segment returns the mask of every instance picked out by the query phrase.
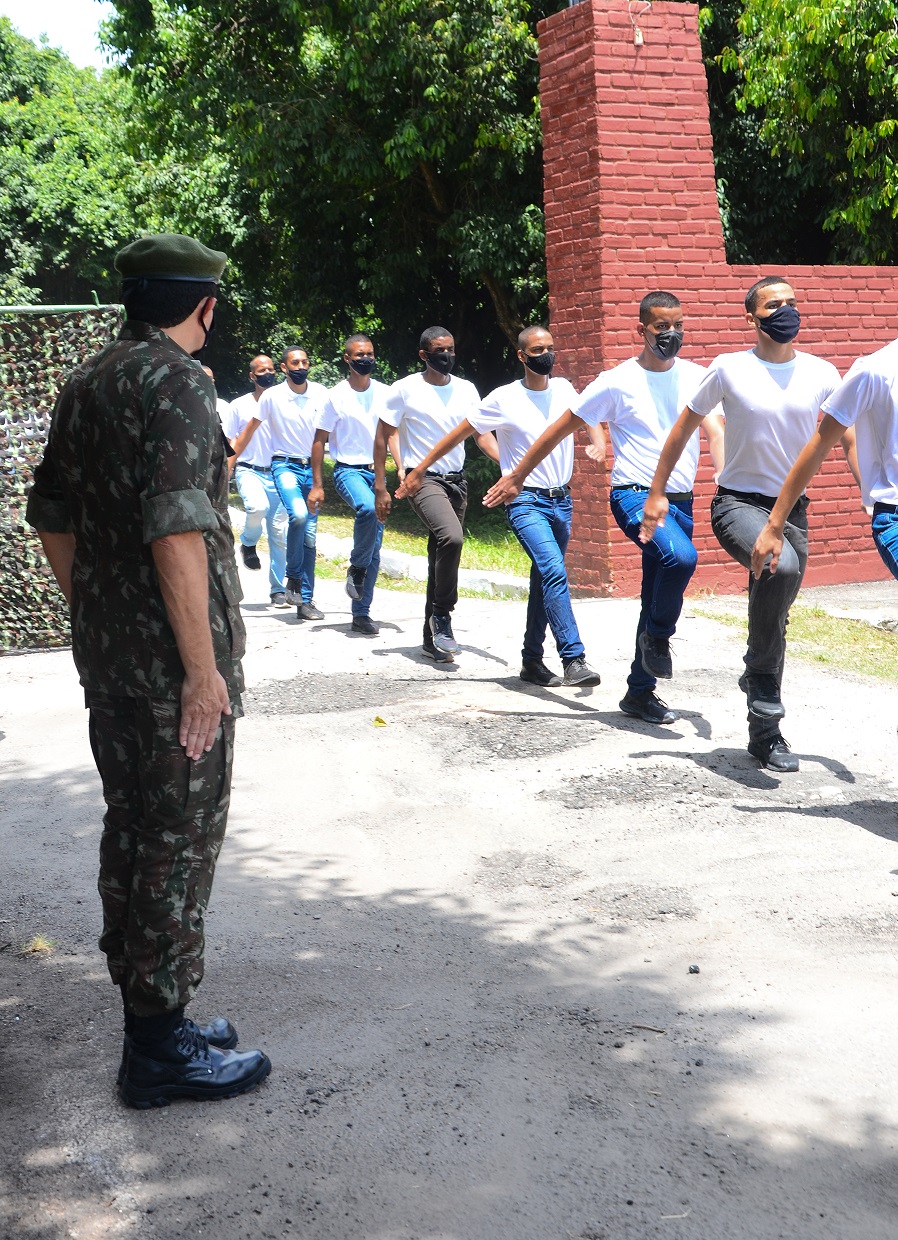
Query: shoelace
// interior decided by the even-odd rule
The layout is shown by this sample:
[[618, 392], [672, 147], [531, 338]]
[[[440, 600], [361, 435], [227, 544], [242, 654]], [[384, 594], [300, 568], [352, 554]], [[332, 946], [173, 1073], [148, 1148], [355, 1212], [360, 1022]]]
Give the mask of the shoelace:
[[185, 1017], [181, 1024], [176, 1031], [178, 1049], [188, 1058], [209, 1057], [209, 1044], [206, 1038], [201, 1033], [198, 1025], [191, 1019]]

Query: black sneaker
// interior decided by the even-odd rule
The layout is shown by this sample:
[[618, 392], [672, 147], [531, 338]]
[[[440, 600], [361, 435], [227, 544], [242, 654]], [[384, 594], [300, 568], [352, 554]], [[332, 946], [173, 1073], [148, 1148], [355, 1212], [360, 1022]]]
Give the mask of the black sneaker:
[[425, 641], [422, 646], [422, 653], [428, 658], [433, 660], [437, 663], [454, 663], [454, 654], [438, 650], [433, 644]]
[[544, 687], [557, 686], [562, 683], [561, 677], [552, 672], [541, 660], [526, 660], [522, 663], [520, 677], [523, 681]]
[[285, 584], [286, 587], [285, 592], [286, 602], [290, 605], [295, 605], [299, 606], [302, 604], [301, 583], [298, 579], [287, 577]]
[[148, 1044], [132, 1039], [120, 1091], [124, 1101], [137, 1109], [166, 1106], [175, 1099], [186, 1098], [218, 1100], [237, 1096], [253, 1088], [269, 1075], [272, 1063], [260, 1050], [245, 1051], [223, 1050], [210, 1044], [192, 1021], [182, 1020], [165, 1037]]
[[564, 673], [562, 684], [569, 687], [574, 686], [588, 686], [599, 685], [601, 681], [600, 675], [587, 664], [584, 656], [580, 656], [564, 662]]
[[271, 606], [281, 609], [286, 608], [290, 606], [286, 598], [286, 593], [283, 591], [277, 591], [270, 596], [270, 600]]
[[347, 574], [345, 584], [345, 592], [353, 601], [357, 601], [361, 598], [367, 573], [367, 569], [350, 565]]
[[429, 619], [429, 624], [435, 648], [443, 653], [455, 654], [460, 650], [459, 645], [454, 636], [451, 625], [451, 620], [448, 614], [434, 612]]
[[301, 602], [297, 608], [297, 617], [303, 620], [320, 620], [324, 618], [324, 613], [313, 602]]
[[628, 691], [624, 698], [620, 701], [619, 706], [622, 712], [630, 716], [639, 718], [646, 722], [654, 724], [669, 724], [675, 722], [679, 716], [651, 691], [638, 695], [633, 694]]
[[642, 665], [645, 670], [649, 675], [662, 679], [672, 679], [672, 662], [669, 647], [669, 638], [655, 636], [643, 630], [638, 639], [638, 643]]
[[240, 543], [242, 559], [244, 564], [249, 570], [259, 570], [262, 566], [255, 545], [250, 546]]
[[[238, 1043], [238, 1034], [233, 1025], [225, 1018], [219, 1017], [205, 1025], [199, 1026], [188, 1017], [184, 1017], [184, 1023], [192, 1026], [197, 1033], [206, 1039], [209, 1044], [223, 1050], [233, 1049]], [[127, 1068], [127, 1062], [131, 1047], [131, 1037], [126, 1024], [126, 1031], [124, 1036], [122, 1057], [117, 1079], [117, 1085], [121, 1088]], [[133, 1017], [126, 1017], [126, 1021], [133, 1021]]]
[[368, 636], [376, 636], [379, 632], [379, 627], [368, 615], [353, 617], [351, 628], [355, 632]]
[[799, 768], [799, 759], [791, 753], [789, 745], [780, 734], [777, 733], [757, 741], [750, 742], [748, 746], [748, 752], [758, 759], [762, 767], [781, 773], [797, 772]]
[[757, 716], [768, 719], [782, 719], [786, 712], [781, 700], [779, 687], [776, 677], [772, 674], [746, 672], [739, 679], [738, 686], [746, 694], [749, 710]]

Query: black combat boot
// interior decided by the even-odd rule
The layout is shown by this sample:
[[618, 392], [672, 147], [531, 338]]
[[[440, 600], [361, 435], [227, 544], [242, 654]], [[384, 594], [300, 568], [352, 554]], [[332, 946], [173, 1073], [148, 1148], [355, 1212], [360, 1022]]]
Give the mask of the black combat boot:
[[139, 1109], [168, 1105], [174, 1098], [215, 1099], [233, 1098], [249, 1090], [266, 1078], [272, 1068], [268, 1057], [260, 1051], [238, 1051], [211, 1046], [194, 1022], [184, 1017], [183, 1008], [161, 1016], [145, 1018], [134, 1016], [120, 1093], [125, 1102]]
[[[234, 1026], [226, 1018], [216, 1017], [209, 1023], [199, 1026], [189, 1018], [184, 1017], [185, 1021], [194, 1025], [200, 1034], [206, 1038], [210, 1045], [223, 1049], [232, 1049], [238, 1045], [238, 1034]], [[127, 1065], [127, 1059], [130, 1048], [135, 1016], [130, 1011], [127, 1004], [126, 985], [121, 982], [120, 989], [122, 994], [124, 1018], [124, 1033], [122, 1055], [117, 1077], [117, 1086], [121, 1088]]]

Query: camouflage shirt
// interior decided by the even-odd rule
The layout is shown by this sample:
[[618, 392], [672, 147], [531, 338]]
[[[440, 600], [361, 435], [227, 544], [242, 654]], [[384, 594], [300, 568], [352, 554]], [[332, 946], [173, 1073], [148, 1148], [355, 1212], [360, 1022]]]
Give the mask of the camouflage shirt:
[[219, 426], [213, 385], [195, 360], [162, 331], [143, 322], [126, 321], [117, 339], [77, 369], [65, 384], [54, 409], [47, 446], [28, 499], [27, 520], [39, 532], [74, 533], [72, 632], [74, 658], [84, 688], [102, 693], [178, 699], [184, 672], [162, 597], [150, 545], [155, 539], [188, 531], [202, 531], [207, 553], [210, 625], [217, 668], [227, 683], [233, 708], [239, 711], [245, 634], [238, 604], [242, 597], [227, 510], [227, 446]]

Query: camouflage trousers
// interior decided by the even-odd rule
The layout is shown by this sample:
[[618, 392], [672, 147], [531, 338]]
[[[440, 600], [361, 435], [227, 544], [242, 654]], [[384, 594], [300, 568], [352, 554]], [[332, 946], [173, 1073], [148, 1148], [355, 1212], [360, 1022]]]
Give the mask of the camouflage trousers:
[[198, 760], [189, 760], [178, 740], [179, 702], [162, 700], [87, 693], [90, 740], [107, 807], [100, 847], [99, 889], [103, 912], [103, 932], [99, 942], [115, 985], [125, 984], [129, 1009], [138, 1016], [156, 1016], [190, 1002], [202, 977], [204, 964], [204, 916], [227, 821], [234, 740], [235, 716], [224, 716], [212, 749]]

